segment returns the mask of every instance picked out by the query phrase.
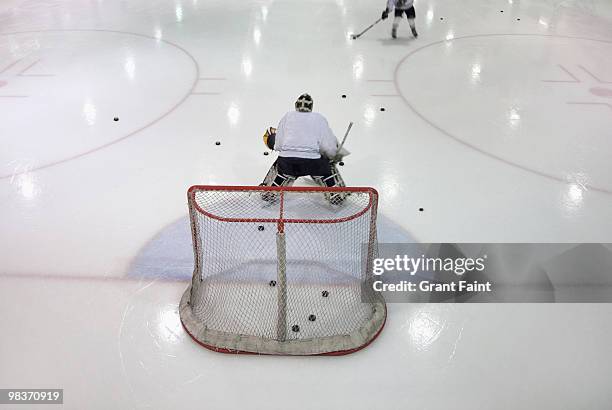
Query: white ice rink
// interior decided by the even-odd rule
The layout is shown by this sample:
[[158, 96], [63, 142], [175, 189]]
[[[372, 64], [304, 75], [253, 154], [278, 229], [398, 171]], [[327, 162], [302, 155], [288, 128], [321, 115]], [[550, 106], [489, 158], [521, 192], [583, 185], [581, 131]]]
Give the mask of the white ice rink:
[[612, 242], [612, 3], [608, 0], [416, 0], [418, 40], [413, 38], [404, 19], [397, 40], [390, 39], [391, 17], [355, 41], [349, 38], [379, 18], [385, 0], [5, 0], [0, 3], [0, 388], [64, 388], [67, 409], [603, 409], [612, 409], [612, 304], [390, 304], [386, 329], [370, 347], [351, 356], [302, 358], [220, 355], [199, 347], [181, 329], [177, 307], [191, 273], [192, 262], [185, 191], [192, 184], [257, 185], [274, 157], [263, 155], [262, 132], [279, 120], [301, 92], [309, 92], [337, 135], [341, 136], [349, 121], [356, 122], [346, 146], [352, 153], [341, 170], [348, 185], [373, 186], [380, 192], [380, 240], [436, 242]]

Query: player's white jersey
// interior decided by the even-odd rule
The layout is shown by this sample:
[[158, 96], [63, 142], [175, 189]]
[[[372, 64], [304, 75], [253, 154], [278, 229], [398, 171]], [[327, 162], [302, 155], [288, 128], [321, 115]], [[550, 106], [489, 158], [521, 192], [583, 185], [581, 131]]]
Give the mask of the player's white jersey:
[[277, 128], [274, 149], [279, 152], [279, 156], [313, 159], [321, 158], [321, 153], [331, 158], [336, 155], [338, 141], [329, 126], [327, 121], [323, 115], [313, 112], [305, 112], [291, 111], [284, 115]]
[[405, 10], [410, 8], [413, 7], [414, 1], [415, 0], [388, 0], [387, 7], [391, 12], [394, 9]]

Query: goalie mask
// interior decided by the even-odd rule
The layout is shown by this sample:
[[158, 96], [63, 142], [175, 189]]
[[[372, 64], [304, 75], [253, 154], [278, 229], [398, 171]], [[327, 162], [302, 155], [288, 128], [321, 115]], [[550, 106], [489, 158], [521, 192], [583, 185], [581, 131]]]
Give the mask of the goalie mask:
[[296, 101], [295, 103], [295, 107], [296, 111], [301, 112], [311, 112], [313, 108], [313, 101], [312, 97], [308, 94], [304, 93], [305, 94], [300, 95]]

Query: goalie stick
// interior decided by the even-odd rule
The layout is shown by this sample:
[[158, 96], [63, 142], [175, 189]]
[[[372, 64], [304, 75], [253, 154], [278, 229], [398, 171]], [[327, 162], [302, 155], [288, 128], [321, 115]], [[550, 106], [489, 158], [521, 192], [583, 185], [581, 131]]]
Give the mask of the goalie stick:
[[336, 162], [341, 160], [342, 157], [340, 155], [347, 138], [348, 135], [353, 125], [353, 124], [352, 120], [349, 124], [347, 129], [344, 135], [340, 145], [338, 147], [336, 154], [331, 160], [332, 162]]

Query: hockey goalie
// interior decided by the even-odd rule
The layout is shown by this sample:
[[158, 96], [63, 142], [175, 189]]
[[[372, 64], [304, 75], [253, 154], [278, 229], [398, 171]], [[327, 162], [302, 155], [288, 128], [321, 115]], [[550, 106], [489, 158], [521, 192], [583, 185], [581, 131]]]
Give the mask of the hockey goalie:
[[[278, 158], [272, 165], [261, 186], [291, 186], [297, 178], [304, 176], [310, 176], [316, 184], [325, 187], [344, 187], [345, 183], [336, 167], [349, 152], [339, 145], [336, 137], [331, 130], [325, 117], [319, 113], [313, 112], [313, 98], [307, 94], [301, 94], [295, 103], [295, 111], [288, 112], [281, 119], [277, 128], [269, 127], [263, 137], [265, 145], [269, 148], [278, 152]], [[335, 205], [341, 204], [347, 195], [343, 193], [327, 194], [328, 201]], [[275, 197], [271, 192], [263, 198], [269, 201]]]

